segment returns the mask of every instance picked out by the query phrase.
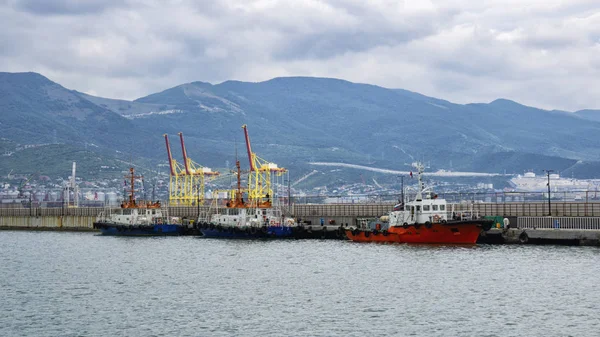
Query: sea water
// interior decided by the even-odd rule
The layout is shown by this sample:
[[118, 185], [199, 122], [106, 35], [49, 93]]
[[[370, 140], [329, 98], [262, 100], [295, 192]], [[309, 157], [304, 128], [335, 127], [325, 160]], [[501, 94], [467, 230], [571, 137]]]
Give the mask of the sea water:
[[150, 237], [134, 238], [101, 236], [93, 233], [0, 231], [0, 336], [600, 336], [600, 247], [586, 247], [498, 245], [455, 246], [357, 243], [331, 240], [224, 240], [193, 237]]

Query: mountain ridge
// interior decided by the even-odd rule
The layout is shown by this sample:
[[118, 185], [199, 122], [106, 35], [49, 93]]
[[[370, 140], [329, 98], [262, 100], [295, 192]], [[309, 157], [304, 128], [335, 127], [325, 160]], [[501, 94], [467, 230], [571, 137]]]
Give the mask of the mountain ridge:
[[[261, 82], [226, 81], [216, 84], [198, 81], [183, 84], [130, 101], [98, 97], [65, 88], [36, 73], [15, 74], [23, 83], [15, 85], [4, 79], [11, 76], [0, 73], [0, 104], [3, 132], [21, 142], [26, 140], [46, 142], [52, 139], [53, 129], [60, 127], [64, 142], [80, 142], [88, 138], [107, 150], [134, 153], [161, 162], [166, 159], [163, 134], [176, 135], [180, 131], [185, 135], [189, 155], [207, 166], [222, 165], [225, 161], [234, 162], [235, 147], [243, 146], [242, 124], [247, 124], [254, 149], [259, 155], [284, 166], [296, 166], [308, 170], [306, 162], [327, 160], [363, 164], [375, 161], [381, 168], [393, 168], [418, 159], [433, 160], [435, 167], [468, 170], [475, 168], [489, 171], [494, 168], [493, 158], [511, 158], [515, 172], [536, 165], [526, 154], [533, 153], [548, 158], [562, 158], [592, 162], [600, 155], [600, 140], [593, 136], [600, 131], [600, 122], [585, 119], [576, 113], [546, 110], [526, 106], [507, 99], [498, 99], [488, 103], [459, 104], [402, 89], [394, 89], [330, 78], [296, 77], [280, 77]], [[29, 124], [15, 122], [13, 117], [24, 113], [13, 102], [24, 108], [29, 115]], [[56, 85], [50, 95], [45, 90], [46, 80]], [[43, 134], [36, 136], [30, 129], [43, 130]], [[19, 131], [27, 137], [15, 137]], [[132, 134], [137, 145], [131, 144]]]

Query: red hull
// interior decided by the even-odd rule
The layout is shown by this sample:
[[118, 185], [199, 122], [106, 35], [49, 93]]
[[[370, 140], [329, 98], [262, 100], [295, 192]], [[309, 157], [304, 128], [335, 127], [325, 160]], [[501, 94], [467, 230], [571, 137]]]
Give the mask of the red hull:
[[468, 222], [463, 220], [462, 222], [441, 224], [432, 224], [429, 229], [424, 225], [416, 226], [412, 225], [405, 227], [390, 227], [388, 231], [377, 231], [347, 230], [346, 235], [350, 240], [358, 242], [408, 243], [457, 244], [475, 244], [482, 230], [482, 225], [481, 221]]

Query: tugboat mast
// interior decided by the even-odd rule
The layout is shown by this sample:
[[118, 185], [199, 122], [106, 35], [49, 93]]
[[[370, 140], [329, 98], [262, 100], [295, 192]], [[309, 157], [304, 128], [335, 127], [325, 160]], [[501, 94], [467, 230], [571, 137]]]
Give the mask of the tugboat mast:
[[129, 200], [127, 204], [128, 208], [134, 207], [136, 206], [136, 202], [134, 196], [135, 189], [134, 188], [134, 182], [136, 178], [143, 178], [143, 176], [135, 176], [134, 173], [134, 168], [132, 167], [129, 169], [130, 173], [130, 181]]
[[422, 174], [424, 171], [424, 166], [421, 162], [416, 162], [412, 164], [416, 169], [417, 167], [418, 177], [418, 189], [416, 197], [416, 201], [422, 201], [422, 193], [424, 189], [424, 184], [422, 178]]

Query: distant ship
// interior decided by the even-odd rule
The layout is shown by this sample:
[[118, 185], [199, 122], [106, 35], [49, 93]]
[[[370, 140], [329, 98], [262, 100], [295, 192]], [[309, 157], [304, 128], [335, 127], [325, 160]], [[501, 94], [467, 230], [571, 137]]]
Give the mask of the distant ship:
[[421, 163], [415, 163], [418, 173], [418, 191], [414, 201], [399, 204], [387, 215], [388, 227], [371, 229], [356, 228], [346, 230], [346, 235], [350, 240], [358, 242], [420, 243], [434, 244], [475, 244], [482, 230], [489, 230], [494, 220], [479, 219], [471, 212], [453, 213], [447, 207], [447, 201], [429, 193], [423, 196], [425, 191], [422, 179], [424, 167]]
[[581, 199], [586, 198], [597, 198], [597, 192], [600, 187], [600, 179], [583, 179], [565, 178], [554, 172], [548, 176], [538, 176], [533, 172], [527, 172], [523, 175], [518, 175], [509, 180], [509, 183], [516, 192], [547, 192], [549, 179], [550, 183], [551, 193], [557, 193], [557, 195], [553, 194], [553, 198]]
[[134, 194], [134, 182], [137, 177], [134, 174], [134, 169], [130, 167], [130, 192], [128, 201], [123, 202], [120, 209], [116, 210], [108, 209], [101, 212], [97, 219], [93, 224], [93, 228], [100, 230], [103, 235], [129, 236], [150, 236], [179, 235], [185, 233], [186, 227], [180, 223], [178, 218], [169, 218], [167, 209], [162, 207], [159, 201], [155, 202], [136, 201]]

